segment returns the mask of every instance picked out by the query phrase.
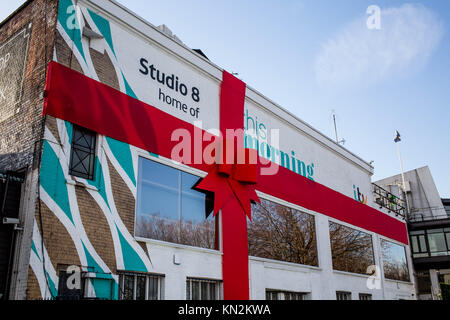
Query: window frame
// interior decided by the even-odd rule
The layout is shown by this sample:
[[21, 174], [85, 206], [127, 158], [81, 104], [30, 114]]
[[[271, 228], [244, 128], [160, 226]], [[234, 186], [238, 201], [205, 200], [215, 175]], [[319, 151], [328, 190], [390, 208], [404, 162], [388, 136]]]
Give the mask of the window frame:
[[151, 161], [188, 174], [193, 175], [199, 178], [204, 178], [209, 173], [188, 166], [167, 158], [153, 154], [146, 153], [141, 150], [137, 150], [137, 164], [138, 168], [136, 174], [136, 193], [135, 202], [134, 223], [133, 234], [135, 239], [144, 242], [161, 244], [181, 248], [187, 248], [207, 252], [220, 253], [221, 249], [220, 232], [221, 230], [220, 225], [221, 221], [220, 217], [221, 213], [220, 210], [216, 217], [215, 230], [217, 242], [217, 248], [213, 249], [210, 248], [200, 247], [182, 243], [173, 242], [145, 237], [136, 234], [138, 218], [137, 220], [139, 207], [138, 202], [140, 193], [139, 189], [139, 162], [140, 158]]
[[[337, 291], [336, 292], [336, 300], [339, 301], [347, 301], [352, 300], [352, 293], [349, 291], [343, 291], [339, 290]], [[345, 297], [343, 296], [348, 297], [345, 299], [340, 299], [340, 297]], [[347, 299], [348, 298], [350, 299]]]
[[[293, 301], [308, 300], [310, 293], [310, 292], [289, 291], [285, 290], [269, 289], [267, 287], [265, 291], [266, 295], [266, 300], [274, 300], [272, 301], [279, 300], [283, 300], [287, 301], [289, 300]], [[301, 296], [303, 298], [301, 299], [286, 299], [286, 295], [288, 295], [288, 294]], [[277, 299], [268, 299], [268, 295], [275, 295]]]
[[273, 259], [260, 257], [249, 254], [249, 259], [251, 258], [259, 260], [263, 260], [272, 261], [277, 263], [288, 264], [293, 264], [293, 265], [316, 269], [320, 269], [320, 259], [319, 259], [321, 251], [318, 240], [318, 213], [309, 209], [299, 206], [281, 199], [262, 192], [257, 190], [256, 191], [257, 195], [261, 200], [265, 200], [288, 208], [292, 210], [299, 211], [300, 213], [309, 215], [313, 217], [314, 221], [314, 237], [316, 252], [317, 265], [310, 265]]
[[[185, 294], [186, 292], [185, 300], [190, 301], [216, 301], [223, 300], [223, 281], [221, 280], [209, 278], [186, 277], [185, 286]], [[210, 285], [215, 284], [215, 291], [216, 299], [201, 299], [202, 295], [202, 283], [206, 283]], [[199, 292], [198, 293], [199, 299], [192, 299], [193, 295], [193, 288], [192, 283], [198, 283]], [[208, 296], [210, 291], [208, 286]]]
[[[381, 259], [381, 264], [380, 268], [382, 268], [385, 280], [391, 281], [408, 283], [412, 283], [412, 272], [411, 270], [412, 262], [410, 266], [410, 259], [408, 256], [407, 247], [411, 247], [410, 246], [383, 236], [380, 235], [379, 238], [378, 242], [380, 259]], [[391, 243], [402, 247], [404, 251], [406, 263], [406, 265], [408, 272], [408, 280], [404, 280], [394, 279], [386, 277], [384, 268], [385, 266], [385, 261], [383, 253], [382, 242], [383, 241], [389, 242]]]
[[372, 294], [364, 293], [359, 293], [359, 300], [366, 301], [373, 300], [373, 298], [372, 300], [373, 296]]
[[[98, 134], [94, 131], [80, 126], [72, 123], [72, 134], [70, 146], [70, 154], [68, 168], [68, 174], [71, 176], [80, 178], [92, 181], [95, 180], [96, 169], [95, 166], [95, 159], [97, 154], [98, 140]], [[85, 174], [81, 172], [75, 171], [74, 170], [73, 160], [74, 154], [76, 150], [80, 150], [89, 154], [90, 159], [88, 173]], [[82, 146], [76, 145], [74, 137], [77, 131], [86, 134], [92, 134], [93, 141], [93, 145], [87, 151], [87, 148]]]
[[[342, 221], [332, 218], [328, 218], [328, 233], [330, 237], [331, 228], [330, 230], [330, 224], [332, 223], [348, 228], [352, 229], [354, 231], [360, 232], [370, 236], [370, 240], [372, 248], [372, 259], [373, 263], [372, 265], [378, 266], [376, 256], [375, 250], [376, 246], [375, 237], [376, 234], [367, 230], [354, 226]], [[333, 272], [342, 272], [355, 275], [364, 276], [370, 276], [370, 274], [365, 273], [361, 273], [348, 271], [335, 269], [334, 266], [333, 261], [332, 262], [332, 268]], [[331, 236], [329, 240], [330, 247], [329, 254], [330, 254], [331, 260], [333, 260], [333, 254], [332, 250], [331, 241]]]
[[158, 289], [157, 294], [158, 298], [156, 300], [164, 300], [164, 284], [165, 276], [164, 274], [152, 273], [135, 272], [120, 270], [118, 270], [117, 273], [119, 279], [118, 282], [118, 300], [129, 300], [127, 299], [123, 299], [124, 289], [123, 291], [124, 286], [125, 276], [133, 276], [133, 298], [130, 300], [136, 301], [137, 283], [137, 277], [145, 277], [145, 300], [154, 300], [156, 299], [149, 299], [150, 289], [150, 278], [157, 279], [158, 283]]

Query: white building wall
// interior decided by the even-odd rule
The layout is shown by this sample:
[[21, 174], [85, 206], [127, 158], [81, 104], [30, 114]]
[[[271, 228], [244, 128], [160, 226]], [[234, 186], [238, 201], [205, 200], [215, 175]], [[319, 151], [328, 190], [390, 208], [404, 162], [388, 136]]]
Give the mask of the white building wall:
[[[397, 281], [384, 279], [380, 246], [380, 237], [376, 234], [365, 231], [372, 236], [374, 247], [374, 260], [378, 268], [378, 286], [371, 276], [332, 270], [332, 263], [329, 232], [329, 218], [321, 214], [315, 214], [317, 247], [319, 266], [315, 267], [254, 257], [249, 257], [249, 276], [250, 300], [265, 300], [266, 289], [308, 293], [308, 299], [315, 300], [336, 300], [336, 291], [352, 292], [352, 300], [359, 300], [359, 293], [371, 294], [373, 300], [382, 300], [415, 299], [411, 260], [409, 256], [409, 247], [407, 247], [407, 256], [411, 282]], [[151, 252], [153, 272], [164, 275], [164, 299], [171, 300], [186, 299], [186, 279], [190, 277], [217, 280], [222, 280], [222, 254], [218, 251], [137, 238], [137, 240], [146, 242], [147, 250]]]

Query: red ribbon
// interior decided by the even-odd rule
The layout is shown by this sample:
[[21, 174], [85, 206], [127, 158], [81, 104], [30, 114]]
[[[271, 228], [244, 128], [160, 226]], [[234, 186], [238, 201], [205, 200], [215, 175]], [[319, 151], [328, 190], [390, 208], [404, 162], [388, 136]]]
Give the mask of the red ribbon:
[[[260, 202], [255, 190], [255, 186], [259, 172], [259, 168], [256, 162], [257, 158], [257, 151], [249, 149], [240, 149], [232, 147], [236, 144], [232, 142], [228, 141], [220, 145], [226, 162], [227, 154], [231, 153], [235, 156], [231, 156], [232, 163], [222, 163], [218, 164], [197, 184], [196, 188], [214, 193], [214, 208], [213, 215], [215, 216], [224, 206], [229, 201], [237, 201], [245, 215], [251, 220], [251, 201]], [[238, 163], [238, 154], [240, 151], [244, 157], [244, 163]]]
[[[251, 218], [251, 200], [260, 202], [254, 188], [258, 178], [257, 150], [243, 149], [243, 124], [244, 107], [246, 84], [224, 70], [220, 96], [220, 128], [222, 137], [227, 137], [229, 130], [233, 130], [233, 140], [225, 138], [222, 148], [223, 162], [214, 167], [202, 181], [197, 185], [198, 189], [214, 192], [214, 215], [222, 209], [221, 223], [222, 251], [222, 269], [224, 300], [249, 300], [249, 285], [247, 224], [246, 217]], [[239, 162], [239, 151], [245, 156], [243, 162]]]

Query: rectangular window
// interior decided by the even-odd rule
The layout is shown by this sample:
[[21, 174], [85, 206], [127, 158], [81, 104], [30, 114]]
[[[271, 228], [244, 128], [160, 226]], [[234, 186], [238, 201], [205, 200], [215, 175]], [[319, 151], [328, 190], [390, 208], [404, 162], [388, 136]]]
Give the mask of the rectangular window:
[[347, 272], [363, 274], [367, 274], [368, 270], [368, 267], [375, 264], [374, 259], [372, 236], [364, 232], [336, 223], [330, 221], [329, 224], [331, 249], [332, 255], [333, 269]]
[[301, 264], [314, 266], [318, 266], [316, 237], [314, 216], [286, 206], [281, 205], [265, 199], [260, 199], [261, 203], [252, 204], [252, 222], [248, 221], [248, 241], [249, 255], [252, 256]]
[[138, 273], [118, 272], [119, 276], [119, 300], [163, 300], [163, 281], [164, 277], [163, 275], [159, 275], [143, 273]]
[[75, 176], [90, 180], [93, 180], [94, 176], [95, 153], [96, 143], [96, 133], [90, 130], [74, 125], [73, 127], [73, 131], [71, 147], [71, 153], [69, 170], [69, 174]]
[[444, 229], [433, 229], [431, 230], [427, 230], [427, 235], [430, 252], [431, 257], [432, 256], [440, 256], [450, 254], [448, 247], [447, 249], [446, 236], [444, 232]]
[[139, 168], [137, 194], [135, 236], [164, 241], [211, 249], [217, 249], [216, 232], [216, 223], [211, 214], [212, 201], [209, 197], [193, 188], [200, 178], [196, 176], [142, 157], [139, 160]]
[[360, 293], [359, 296], [359, 300], [372, 300], [372, 295], [370, 294]]
[[383, 266], [385, 278], [395, 280], [408, 281], [410, 280], [409, 273], [406, 256], [405, 247], [401, 245], [382, 239], [381, 242], [381, 248], [383, 260]]
[[186, 282], [186, 300], [221, 300], [221, 281], [217, 280], [203, 279], [188, 278]]
[[337, 291], [336, 292], [336, 300], [352, 300], [351, 296], [351, 292]]
[[411, 247], [413, 255], [414, 258], [429, 257], [426, 241], [425, 235], [425, 231], [421, 230], [418, 231], [412, 231], [410, 232], [411, 242]]
[[299, 292], [281, 291], [277, 290], [273, 290], [267, 289], [266, 292], [266, 300], [307, 300], [308, 294], [309, 293]]

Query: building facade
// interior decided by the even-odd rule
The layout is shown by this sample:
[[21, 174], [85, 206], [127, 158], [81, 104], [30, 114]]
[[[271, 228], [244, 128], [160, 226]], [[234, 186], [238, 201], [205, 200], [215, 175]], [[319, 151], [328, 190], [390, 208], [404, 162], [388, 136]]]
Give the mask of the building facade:
[[450, 284], [450, 212], [448, 199], [441, 199], [428, 166], [424, 166], [404, 173], [406, 188], [406, 192], [403, 192], [401, 175], [389, 177], [376, 182], [394, 194], [407, 200], [408, 211], [407, 220], [413, 260], [414, 274], [416, 278], [418, 298], [424, 300], [448, 298], [442, 291], [446, 291]]
[[[25, 56], [23, 64], [12, 68], [20, 80], [7, 105], [2, 106], [0, 124], [2, 132], [1, 167], [4, 183], [14, 180], [20, 190], [14, 215], [2, 209], [3, 228], [9, 228], [12, 249], [5, 273], [4, 299], [227, 299], [232, 298], [269, 299], [415, 299], [412, 264], [405, 220], [396, 212], [382, 208], [375, 201], [371, 181], [373, 167], [208, 60], [201, 51], [190, 49], [164, 27], [157, 28], [117, 3], [109, 0], [55, 1], [29, 0], [2, 24], [1, 48], [7, 48], [15, 37], [30, 36], [17, 51]], [[200, 187], [215, 173], [216, 164], [206, 159], [217, 145], [213, 143], [228, 128], [239, 132], [243, 148], [254, 151], [265, 165], [257, 171], [258, 178], [253, 181], [247, 174], [255, 167], [244, 166], [244, 177], [237, 178], [238, 165], [229, 172], [230, 197], [225, 197], [221, 187], [213, 195]], [[234, 196], [239, 207], [231, 207]]]

